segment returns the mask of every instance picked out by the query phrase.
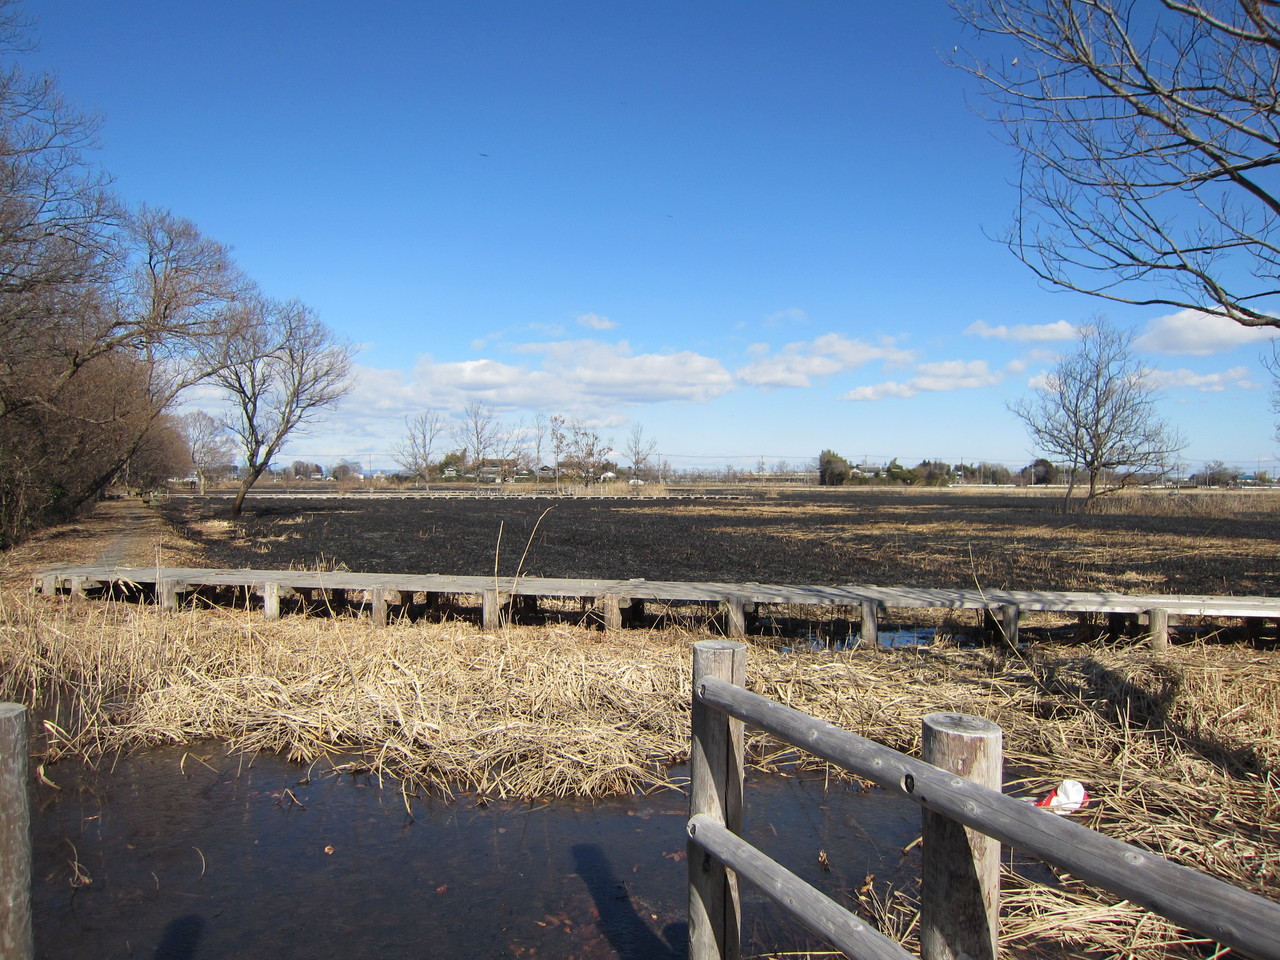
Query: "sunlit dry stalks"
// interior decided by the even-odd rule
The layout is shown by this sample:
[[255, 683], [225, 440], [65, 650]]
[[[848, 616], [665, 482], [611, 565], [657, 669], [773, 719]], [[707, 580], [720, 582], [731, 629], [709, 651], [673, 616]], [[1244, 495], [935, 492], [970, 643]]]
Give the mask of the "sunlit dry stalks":
[[1267, 489], [1215, 492], [1191, 490], [1158, 490], [1124, 491], [1098, 498], [1090, 507], [1091, 513], [1105, 515], [1128, 515], [1148, 517], [1181, 517], [1224, 518], [1246, 516], [1254, 514], [1274, 515], [1280, 512], [1280, 493]]

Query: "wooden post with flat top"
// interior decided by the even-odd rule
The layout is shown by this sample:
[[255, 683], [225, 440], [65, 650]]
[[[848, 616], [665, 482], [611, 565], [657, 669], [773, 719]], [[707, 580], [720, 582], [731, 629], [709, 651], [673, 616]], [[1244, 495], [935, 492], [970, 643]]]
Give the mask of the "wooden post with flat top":
[[[922, 960], [995, 960], [998, 950], [1000, 842], [926, 808], [922, 816], [923, 847], [920, 944]], [[954, 777], [973, 781], [998, 792], [1002, 787], [1002, 731], [998, 725], [979, 717], [950, 713], [932, 713], [923, 719], [923, 759]]]

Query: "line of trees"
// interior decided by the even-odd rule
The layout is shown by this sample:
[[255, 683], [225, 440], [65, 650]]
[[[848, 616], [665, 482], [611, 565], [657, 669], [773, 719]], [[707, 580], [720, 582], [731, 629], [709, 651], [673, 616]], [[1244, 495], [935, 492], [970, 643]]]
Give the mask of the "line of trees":
[[[546, 466], [543, 457], [550, 457], [549, 467], [557, 484], [567, 481], [589, 484], [620, 469], [613, 459], [612, 442], [594, 426], [582, 420], [559, 414], [548, 416], [539, 412], [530, 419], [507, 422], [490, 406], [474, 401], [453, 418], [441, 410], [429, 409], [406, 418], [404, 435], [391, 452], [394, 460], [410, 477], [427, 486], [448, 473], [472, 477], [477, 485], [486, 480], [504, 482], [521, 472], [534, 473]], [[639, 478], [650, 469], [657, 443], [645, 435], [642, 425], [634, 425], [624, 449], [633, 478]]]
[[259, 469], [315, 408], [333, 403], [343, 390], [349, 354], [303, 305], [271, 301], [237, 268], [227, 248], [172, 212], [147, 206], [127, 210], [112, 193], [108, 177], [85, 158], [97, 132], [93, 121], [66, 104], [51, 77], [24, 73], [15, 58], [27, 45], [25, 27], [12, 0], [0, 0], [0, 317], [5, 346], [0, 365], [0, 545], [7, 545], [38, 525], [68, 517], [119, 477], [139, 486], [188, 470], [199, 443], [197, 470], [223, 442], [206, 422], [183, 421], [172, 413], [177, 399], [196, 383], [214, 382], [237, 402], [229, 422]]

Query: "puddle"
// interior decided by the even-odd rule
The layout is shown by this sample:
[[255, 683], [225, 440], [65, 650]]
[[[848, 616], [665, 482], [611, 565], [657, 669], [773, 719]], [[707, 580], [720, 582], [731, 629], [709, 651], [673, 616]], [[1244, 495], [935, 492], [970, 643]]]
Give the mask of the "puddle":
[[[800, 644], [782, 647], [783, 652], [794, 652], [798, 650], [806, 652], [820, 652], [829, 651], [846, 652], [859, 649], [862, 645], [862, 634], [858, 632], [832, 637], [817, 627], [812, 626], [793, 634]], [[887, 648], [925, 646], [936, 640], [937, 630], [932, 627], [922, 627], [891, 630], [879, 630], [878, 635], [879, 645]]]
[[[36, 788], [34, 895], [37, 954], [43, 958], [304, 958], [440, 956], [479, 958], [539, 957], [663, 960], [685, 956], [687, 882], [684, 829], [688, 801], [674, 790], [652, 796], [544, 803], [413, 800], [411, 821], [398, 791], [364, 776], [318, 775], [304, 785], [305, 769], [270, 756], [249, 762], [215, 753], [204, 767], [182, 748], [163, 748], [120, 760], [110, 772], [59, 764], [47, 773], [62, 789]], [[752, 843], [846, 905], [872, 872], [881, 880], [913, 875], [918, 865], [901, 850], [919, 834], [919, 809], [907, 801], [810, 778], [752, 775], [748, 777], [744, 830]], [[744, 885], [744, 957], [767, 950], [796, 950], [819, 945], [755, 891]], [[825, 850], [829, 873], [817, 862]]]

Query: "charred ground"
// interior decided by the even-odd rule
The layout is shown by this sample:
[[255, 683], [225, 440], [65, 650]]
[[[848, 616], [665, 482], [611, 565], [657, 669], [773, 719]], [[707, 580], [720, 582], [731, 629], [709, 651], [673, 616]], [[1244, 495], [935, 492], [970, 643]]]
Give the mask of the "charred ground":
[[1114, 499], [1104, 513], [1065, 513], [1058, 499], [1017, 494], [860, 490], [835, 492], [793, 492], [736, 500], [597, 499], [320, 499], [258, 500], [240, 520], [229, 521], [225, 500], [177, 499], [165, 511], [200, 547], [208, 565], [279, 568], [336, 565], [367, 572], [479, 575], [493, 573], [528, 576], [901, 585], [1154, 592], [1276, 595], [1280, 590], [1280, 498], [1263, 495], [1138, 495]]

